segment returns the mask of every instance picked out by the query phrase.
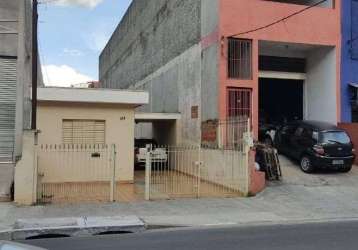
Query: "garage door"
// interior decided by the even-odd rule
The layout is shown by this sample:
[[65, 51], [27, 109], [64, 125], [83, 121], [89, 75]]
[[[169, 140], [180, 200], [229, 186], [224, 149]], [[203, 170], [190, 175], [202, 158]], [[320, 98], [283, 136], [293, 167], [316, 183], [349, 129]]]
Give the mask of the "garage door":
[[17, 63], [15, 58], [4, 58], [0, 57], [0, 162], [8, 161], [12, 161], [13, 157], [14, 149], [15, 120], [16, 106], [16, 69]]
[[281, 79], [277, 79], [259, 78], [259, 94], [260, 122], [265, 123], [280, 124], [285, 121], [298, 120], [302, 120], [304, 115], [304, 109], [303, 84], [304, 84], [302, 80]]

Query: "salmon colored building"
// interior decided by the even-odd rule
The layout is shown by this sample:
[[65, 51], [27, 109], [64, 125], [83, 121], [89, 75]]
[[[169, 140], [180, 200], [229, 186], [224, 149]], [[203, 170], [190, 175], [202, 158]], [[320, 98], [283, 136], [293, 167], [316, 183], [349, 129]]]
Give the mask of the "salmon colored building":
[[[232, 104], [230, 90], [244, 91], [238, 94], [245, 99], [245, 91], [249, 91], [251, 96], [251, 115], [254, 128], [257, 134], [259, 121], [264, 123], [267, 116], [276, 123], [278, 120], [298, 118], [320, 120], [336, 123], [340, 120], [340, 52], [341, 41], [340, 34], [340, 12], [341, 1], [275, 1], [253, 0], [221, 0], [219, 7], [218, 35], [221, 41], [221, 47], [219, 51], [219, 103], [220, 118], [225, 119], [237, 111], [229, 111], [234, 108], [242, 109], [247, 107], [239, 107], [242, 100], [236, 100]], [[306, 2], [305, 6], [294, 3], [299, 3]], [[241, 66], [247, 62], [251, 66]], [[314, 6], [318, 2], [322, 2], [322, 4]], [[238, 50], [234, 46], [242, 46]], [[277, 113], [281, 113], [283, 117], [279, 117]], [[284, 97], [289, 95], [289, 99]]]
[[155, 6], [139, 0], [134, 0], [100, 56], [99, 75], [103, 88], [128, 88], [143, 89], [149, 92], [152, 97], [149, 104], [142, 109], [147, 112], [181, 114], [181, 132], [184, 142], [196, 142], [214, 139], [211, 124], [216, 121], [236, 117], [251, 117], [255, 133], [258, 134], [259, 123], [275, 123], [295, 119], [309, 119], [338, 123], [340, 119], [341, 0], [166, 0]]
[[[99, 57], [99, 78], [103, 88], [130, 88], [147, 91], [150, 95], [149, 104], [140, 108], [141, 112], [168, 114], [179, 114], [180, 118], [174, 125], [179, 133], [181, 143], [212, 145], [220, 147], [225, 140], [236, 144], [242, 141], [232, 127], [225, 128], [227, 121], [250, 118], [255, 137], [259, 138], [259, 128], [261, 124], [274, 124], [296, 119], [320, 120], [336, 124], [341, 121], [340, 88], [341, 41], [341, 0], [163, 0], [154, 5], [149, 1], [134, 0]], [[140, 138], [154, 138], [161, 144], [166, 144], [165, 132], [169, 131], [170, 121], [164, 119], [157, 123], [137, 124], [141, 132]], [[254, 193], [262, 189], [264, 181], [262, 176], [257, 176], [254, 171], [252, 180]]]

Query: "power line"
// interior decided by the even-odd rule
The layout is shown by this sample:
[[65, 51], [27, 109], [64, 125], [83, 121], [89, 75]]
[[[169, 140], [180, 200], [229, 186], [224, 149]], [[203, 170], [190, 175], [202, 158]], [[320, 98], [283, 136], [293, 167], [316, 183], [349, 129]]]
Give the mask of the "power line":
[[250, 30], [231, 35], [232, 37], [237, 36], [243, 35], [251, 33], [265, 29], [280, 23], [285, 21], [306, 11], [323, 3], [329, 1], [327, 0], [322, 0], [314, 4], [304, 8], [285, 17], [273, 22], [263, 26]]

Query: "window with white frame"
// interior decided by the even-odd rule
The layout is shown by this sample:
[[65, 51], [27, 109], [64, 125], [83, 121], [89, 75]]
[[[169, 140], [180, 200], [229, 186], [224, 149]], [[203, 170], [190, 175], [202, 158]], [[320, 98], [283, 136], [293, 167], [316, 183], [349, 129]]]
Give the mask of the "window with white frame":
[[63, 143], [66, 144], [105, 144], [105, 120], [76, 120], [66, 119], [62, 121], [62, 125]]

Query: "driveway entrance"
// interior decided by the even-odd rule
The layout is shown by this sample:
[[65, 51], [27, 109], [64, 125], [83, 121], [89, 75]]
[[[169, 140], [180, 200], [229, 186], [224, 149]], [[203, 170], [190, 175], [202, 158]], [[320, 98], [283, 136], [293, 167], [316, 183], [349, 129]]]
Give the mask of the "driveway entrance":
[[290, 159], [282, 155], [279, 156], [283, 177], [283, 184], [297, 185], [310, 186], [323, 186], [327, 185], [348, 186], [358, 186], [358, 166], [353, 167], [349, 173], [342, 173], [334, 171], [326, 171], [324, 170], [318, 171], [312, 174], [307, 174], [301, 171], [297, 162]]

